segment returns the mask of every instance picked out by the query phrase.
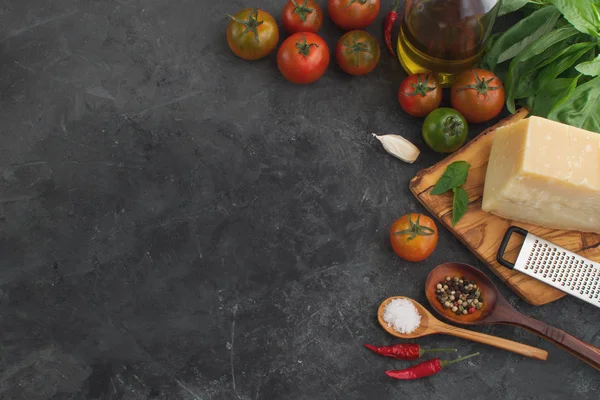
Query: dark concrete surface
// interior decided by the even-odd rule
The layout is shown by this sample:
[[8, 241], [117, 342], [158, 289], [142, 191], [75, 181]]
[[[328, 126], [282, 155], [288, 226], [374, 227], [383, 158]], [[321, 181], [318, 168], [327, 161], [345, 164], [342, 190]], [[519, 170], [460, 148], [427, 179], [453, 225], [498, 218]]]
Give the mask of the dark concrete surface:
[[[420, 121], [400, 112], [395, 91], [405, 75], [396, 60], [383, 53], [379, 67], [367, 77], [353, 78], [344, 74], [332, 63], [323, 79], [305, 88], [287, 83], [278, 73], [274, 55], [254, 63], [235, 58], [225, 43], [226, 14], [256, 4], [278, 17], [284, 1], [264, 0], [258, 3], [193, 0], [0, 0], [0, 399], [67, 399], [291, 399], [599, 399], [599, 373], [567, 353], [518, 328], [497, 326], [475, 329], [548, 349], [550, 359], [543, 363], [468, 341], [441, 336], [418, 339], [423, 346], [458, 347], [461, 355], [479, 350], [481, 356], [424, 381], [398, 382], [388, 379], [383, 371], [411, 365], [378, 357], [362, 348], [362, 343], [393, 343], [374, 318], [380, 301], [391, 295], [407, 295], [424, 302], [423, 280], [432, 267], [446, 261], [468, 262], [490, 272], [446, 231], [441, 229], [439, 247], [427, 262], [414, 264], [401, 261], [390, 249], [387, 232], [392, 221], [410, 211], [424, 211], [408, 191], [408, 181], [417, 171], [443, 158], [427, 149], [420, 138]], [[599, 346], [600, 311], [570, 298], [539, 308], [528, 306], [493, 277], [516, 308]], [[423, 150], [415, 165], [404, 164], [385, 153], [370, 132], [403, 134]], [[332, 48], [342, 33], [327, 18], [321, 33]], [[381, 37], [380, 22], [390, 2], [385, 1], [379, 20], [368, 30]], [[484, 127], [474, 126], [471, 138]]]

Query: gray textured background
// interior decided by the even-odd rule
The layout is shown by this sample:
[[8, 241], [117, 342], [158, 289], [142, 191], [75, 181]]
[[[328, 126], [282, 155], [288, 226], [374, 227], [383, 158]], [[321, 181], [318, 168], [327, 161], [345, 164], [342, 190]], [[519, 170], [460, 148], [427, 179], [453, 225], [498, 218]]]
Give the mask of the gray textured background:
[[[445, 230], [440, 230], [440, 245], [429, 261], [413, 265], [399, 260], [390, 249], [387, 232], [392, 221], [409, 211], [423, 211], [407, 190], [409, 177], [442, 158], [427, 149], [420, 138], [420, 122], [400, 112], [395, 93], [404, 75], [397, 61], [383, 53], [380, 65], [372, 74], [357, 79], [345, 75], [332, 63], [323, 79], [305, 88], [287, 83], [278, 73], [274, 56], [252, 63], [235, 58], [226, 45], [224, 14], [257, 4], [278, 18], [284, 1], [264, 0], [260, 3], [169, 0], [0, 0], [0, 399], [66, 399], [316, 399], [598, 399], [599, 373], [570, 355], [516, 327], [484, 327], [479, 330], [541, 347], [551, 352], [549, 362], [538, 362], [482, 345], [447, 337], [427, 337], [417, 341], [424, 346], [458, 346], [461, 354], [480, 350], [481, 356], [424, 381], [392, 382], [382, 372], [410, 365], [375, 356], [360, 346], [365, 342], [384, 344], [393, 341], [375, 322], [376, 307], [387, 296], [403, 294], [425, 301], [421, 288], [431, 267], [446, 261], [463, 261], [487, 269]], [[538, 309], [527, 305], [500, 284], [501, 290], [518, 309], [600, 346], [600, 311], [569, 298]], [[423, 149], [416, 164], [406, 165], [385, 154], [369, 132], [402, 133]], [[342, 33], [326, 18], [322, 32], [331, 49]], [[368, 30], [381, 38], [380, 22], [391, 1], [385, 1], [379, 20]], [[471, 137], [484, 127], [472, 127]]]

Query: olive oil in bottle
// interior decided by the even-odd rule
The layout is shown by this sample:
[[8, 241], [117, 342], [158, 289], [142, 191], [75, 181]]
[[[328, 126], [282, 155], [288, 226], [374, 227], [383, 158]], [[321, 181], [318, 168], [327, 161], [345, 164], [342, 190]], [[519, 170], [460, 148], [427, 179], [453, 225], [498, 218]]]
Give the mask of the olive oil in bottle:
[[401, 19], [401, 26], [397, 44], [398, 56], [404, 69], [410, 74], [429, 71], [434, 72], [442, 86], [450, 86], [458, 75], [468, 69], [473, 67], [478, 63], [498, 12], [500, 0], [406, 0], [404, 9]]

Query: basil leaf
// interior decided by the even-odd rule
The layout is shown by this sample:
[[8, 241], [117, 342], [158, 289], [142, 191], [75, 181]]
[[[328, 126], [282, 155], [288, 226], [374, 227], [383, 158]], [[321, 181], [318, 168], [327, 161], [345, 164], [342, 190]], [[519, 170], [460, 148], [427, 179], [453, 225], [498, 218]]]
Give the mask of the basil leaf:
[[529, 0], [503, 0], [501, 3], [500, 10], [499, 8], [498, 16], [504, 15], [515, 11], [518, 10], [527, 4]]
[[[545, 56], [547, 51], [549, 53], [557, 53], [533, 67], [533, 70], [519, 78], [516, 88], [514, 90], [514, 98], [519, 99], [534, 96], [544, 82], [555, 79], [559, 75], [577, 62], [586, 52], [594, 47], [595, 43], [591, 42], [577, 43], [569, 45], [568, 41], [563, 41], [556, 47], [552, 47], [542, 54]], [[564, 47], [564, 49], [557, 51], [560, 47]], [[527, 109], [531, 110], [530, 105]], [[544, 57], [539, 58], [543, 60]]]
[[568, 47], [544, 63], [545, 66], [539, 72], [536, 77], [535, 88], [536, 91], [548, 82], [552, 81], [565, 71], [575, 64], [579, 60], [592, 48], [595, 46], [595, 43], [589, 42], [583, 43], [576, 43]]
[[452, 221], [452, 225], [455, 226], [458, 221], [463, 217], [467, 210], [469, 203], [468, 194], [464, 188], [460, 187], [456, 187], [453, 189], [454, 195], [453, 200]]
[[442, 176], [439, 178], [431, 192], [432, 195], [439, 195], [458, 186], [463, 185], [466, 181], [470, 164], [465, 161], [457, 161], [449, 164]]
[[520, 78], [514, 91], [515, 92], [514, 97], [519, 99], [531, 96], [534, 94], [534, 90], [535, 80], [538, 73], [537, 69], [524, 75]]
[[503, 34], [503, 32], [495, 32], [490, 35], [486, 43], [485, 48], [485, 52], [489, 52], [496, 42]]
[[578, 1], [570, 0], [554, 0], [553, 3], [555, 6], [572, 25], [579, 31], [583, 33], [598, 37], [600, 37], [600, 22], [598, 10], [591, 0], [582, 0]]
[[547, 82], [536, 94], [531, 110], [531, 114], [542, 117], [547, 117], [550, 111], [561, 104], [566, 100], [576, 87], [580, 76], [573, 78], [560, 78]]
[[522, 49], [542, 36], [551, 31], [560, 15], [560, 13], [555, 7], [546, 7], [536, 11], [529, 16], [520, 20], [519, 22], [510, 28], [498, 38], [494, 42], [482, 60], [482, 66], [487, 69], [494, 71], [501, 55], [509, 50], [511, 51], [503, 56], [504, 61], [510, 59], [511, 53], [517, 54]]
[[591, 61], [582, 62], [575, 67], [577, 71], [585, 75], [594, 76], [600, 76], [600, 55]]
[[531, 95], [527, 97], [520, 100], [518, 103], [521, 107], [525, 107], [528, 110], [532, 110], [535, 97], [534, 95]]
[[546, 60], [562, 50], [568, 44], [560, 43], [579, 33], [577, 30], [570, 26], [566, 26], [552, 31], [546, 34], [538, 40], [529, 45], [516, 57], [511, 61], [505, 82], [506, 100], [507, 108], [511, 113], [515, 113], [515, 105], [514, 101], [518, 80], [521, 76], [538, 68]]
[[600, 133], [600, 76], [595, 78], [577, 87], [564, 102], [550, 111], [548, 118], [557, 121], [581, 128]]
[[533, 34], [527, 37], [521, 41], [511, 46], [499, 55], [498, 60], [498, 64], [511, 59], [518, 55], [526, 46], [538, 39], [545, 34], [551, 31], [555, 26], [561, 14], [555, 11]]

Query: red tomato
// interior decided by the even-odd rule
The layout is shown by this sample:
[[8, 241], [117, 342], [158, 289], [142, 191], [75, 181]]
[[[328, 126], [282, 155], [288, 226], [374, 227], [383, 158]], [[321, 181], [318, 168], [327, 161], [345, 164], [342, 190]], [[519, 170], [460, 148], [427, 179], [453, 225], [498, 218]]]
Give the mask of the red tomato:
[[380, 0], [328, 0], [328, 11], [331, 18], [338, 27], [344, 30], [364, 29], [370, 25], [376, 18], [380, 9]]
[[347, 33], [341, 37], [336, 46], [336, 56], [337, 62], [342, 70], [351, 75], [364, 75], [370, 72], [376, 67], [380, 57], [380, 48], [378, 42], [372, 35], [365, 31], [355, 30]]
[[505, 92], [501, 81], [494, 73], [481, 69], [472, 69], [461, 74], [454, 83], [451, 89], [451, 101], [452, 107], [461, 113], [469, 123], [478, 123], [485, 122], [497, 116], [501, 111], [503, 107], [505, 99]]
[[276, 22], [272, 16], [264, 11], [259, 9], [253, 9], [247, 8], [230, 17], [230, 21], [226, 32], [228, 44], [233, 52], [239, 57], [246, 60], [256, 60], [264, 57], [272, 52], [275, 48], [279, 39], [279, 31]]
[[282, 13], [282, 24], [288, 33], [305, 32], [311, 32], [315, 33], [319, 31], [322, 25], [323, 19], [323, 15], [322, 10], [315, 0], [305, 0], [302, 4], [302, 0], [289, 0], [284, 7]]
[[433, 75], [426, 73], [422, 73], [412, 75], [404, 79], [399, 89], [398, 98], [400, 104], [403, 110], [412, 116], [417, 117], [423, 117], [429, 114], [430, 112], [439, 107], [442, 99], [442, 89]]
[[328, 47], [324, 40], [316, 34], [309, 32], [300, 32], [289, 36], [282, 44], [279, 49], [277, 57], [277, 62], [279, 69], [285, 78], [291, 82], [299, 84], [306, 84], [311, 83], [317, 80], [323, 75], [327, 68], [330, 60], [330, 55]]
[[392, 247], [396, 254], [405, 260], [415, 262], [425, 260], [435, 250], [438, 240], [438, 234], [436, 226], [434, 222], [431, 218], [421, 214], [407, 214], [394, 222], [390, 229], [390, 238]]

